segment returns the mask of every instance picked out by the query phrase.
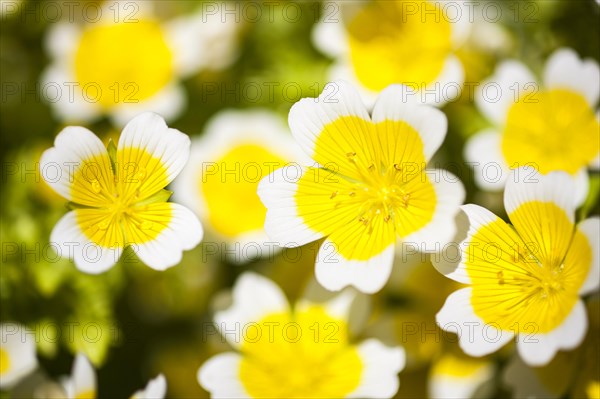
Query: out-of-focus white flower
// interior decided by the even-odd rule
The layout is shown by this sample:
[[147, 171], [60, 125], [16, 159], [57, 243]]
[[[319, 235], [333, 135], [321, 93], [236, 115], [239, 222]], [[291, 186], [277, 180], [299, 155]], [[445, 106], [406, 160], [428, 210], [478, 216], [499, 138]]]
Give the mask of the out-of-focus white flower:
[[449, 399], [453, 398], [460, 399], [467, 399], [472, 397], [482, 385], [493, 377], [495, 368], [492, 362], [487, 359], [474, 358], [464, 355], [449, 352], [444, 354], [434, 362], [429, 371], [428, 389], [430, 398], [435, 399]]
[[231, 19], [222, 20], [220, 13], [204, 14], [200, 12], [168, 21], [160, 21], [153, 13], [152, 2], [140, 1], [107, 3], [100, 11], [100, 19], [82, 24], [62, 22], [55, 25], [46, 37], [46, 47], [51, 59], [51, 64], [42, 75], [42, 92], [50, 103], [56, 116], [67, 123], [89, 121], [104, 115], [110, 116], [117, 126], [121, 126], [140, 112], [151, 111], [161, 114], [168, 120], [175, 119], [186, 106], [186, 95], [180, 83], [182, 79], [203, 69], [218, 69], [226, 66], [236, 57], [238, 25]]
[[155, 378], [149, 381], [145, 388], [136, 392], [132, 395], [131, 399], [163, 399], [166, 393], [167, 386], [166, 379], [162, 373]]
[[71, 375], [63, 380], [63, 387], [65, 391], [67, 399], [92, 399], [96, 398], [97, 384], [97, 379], [95, 370], [89, 360], [85, 355], [80, 353], [76, 355], [72, 368]]
[[35, 334], [20, 324], [12, 323], [2, 323], [0, 326], [1, 335], [0, 348], [0, 389], [9, 389], [18, 383], [24, 377], [30, 373], [37, 367], [38, 363], [36, 356]]

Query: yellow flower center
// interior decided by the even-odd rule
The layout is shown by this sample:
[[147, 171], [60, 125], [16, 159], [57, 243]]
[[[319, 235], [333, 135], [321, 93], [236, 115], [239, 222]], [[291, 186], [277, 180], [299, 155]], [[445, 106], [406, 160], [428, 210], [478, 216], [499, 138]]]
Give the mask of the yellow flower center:
[[356, 117], [342, 117], [326, 126], [319, 136], [316, 144], [314, 158], [323, 168], [309, 169], [299, 181], [295, 197], [298, 213], [309, 227], [328, 236], [331, 241], [338, 244], [337, 251], [347, 259], [366, 260], [381, 252], [396, 240], [396, 235], [405, 237], [421, 228], [431, 221], [437, 204], [436, 194], [432, 183], [426, 174], [422, 140], [417, 132], [405, 122], [386, 121], [375, 124]]
[[348, 24], [348, 28], [351, 61], [356, 75], [360, 82], [372, 91], [379, 91], [394, 83], [416, 84], [420, 87], [432, 83], [440, 74], [446, 59], [452, 50], [451, 39], [452, 28], [450, 22], [438, 5], [429, 2], [395, 1], [376, 1], [365, 6]]
[[90, 391], [83, 391], [76, 394], [75, 399], [95, 399], [96, 397], [96, 392], [92, 390], [88, 390]]
[[[313, 306], [305, 310], [292, 314], [273, 314], [266, 317], [252, 328], [248, 326], [241, 349], [243, 356], [239, 373], [242, 384], [251, 397], [260, 398], [339, 398], [344, 397], [356, 389], [360, 383], [363, 367], [361, 359], [356, 348], [348, 343], [346, 322], [330, 317], [321, 306]], [[261, 334], [259, 339], [257, 333]]]
[[509, 109], [502, 141], [502, 151], [510, 167], [517, 167], [532, 163], [538, 166], [541, 173], [547, 173], [554, 170], [563, 170], [573, 174], [593, 160], [600, 150], [600, 127], [592, 109], [588, 104], [584, 97], [579, 94], [568, 90], [555, 89], [540, 92], [536, 94], [525, 95]]
[[165, 39], [165, 35], [159, 23], [152, 20], [140, 20], [134, 23], [95, 24], [84, 30], [75, 54], [75, 76], [90, 102], [96, 102], [106, 108], [125, 103], [136, 103], [150, 98], [166, 86], [174, 77], [173, 55]]
[[10, 357], [8, 353], [5, 349], [0, 347], [0, 375], [6, 373], [10, 368], [11, 364], [10, 363]]
[[75, 172], [71, 189], [72, 201], [86, 208], [76, 209], [77, 222], [86, 236], [93, 242], [104, 247], [122, 247], [128, 243], [142, 243], [155, 239], [168, 225], [171, 219], [171, 209], [169, 203], [161, 202], [145, 204], [141, 202], [163, 189], [168, 182], [166, 169], [159, 160], [144, 150], [136, 148], [126, 148], [117, 151], [115, 167], [117, 173], [113, 172], [108, 153], [94, 156], [84, 161]]
[[459, 378], [468, 378], [472, 377], [477, 373], [485, 369], [489, 364], [488, 360], [473, 358], [460, 355], [456, 355], [452, 353], [447, 353], [440, 358], [433, 366], [430, 373], [433, 375], [441, 375]]
[[246, 143], [238, 145], [227, 152], [211, 166], [205, 167], [206, 173], [200, 176], [199, 184], [201, 193], [206, 202], [208, 210], [210, 223], [219, 233], [227, 237], [233, 238], [246, 233], [250, 233], [262, 230], [266, 215], [266, 209], [256, 193], [259, 181], [273, 171], [285, 165], [286, 161], [280, 156], [259, 145]]
[[[588, 273], [591, 263], [591, 248], [585, 236], [575, 228], [563, 210], [552, 203], [533, 201], [523, 204], [510, 215], [511, 220], [517, 228], [517, 232], [499, 219], [481, 228], [473, 237], [467, 249], [467, 268], [473, 288], [471, 301], [475, 312], [486, 323], [495, 323], [500, 329], [528, 333], [545, 333], [553, 330], [567, 317], [579, 297], [578, 293]], [[535, 226], [535, 215], [545, 215], [541, 226]], [[501, 237], [491, 241], [489, 237]]]

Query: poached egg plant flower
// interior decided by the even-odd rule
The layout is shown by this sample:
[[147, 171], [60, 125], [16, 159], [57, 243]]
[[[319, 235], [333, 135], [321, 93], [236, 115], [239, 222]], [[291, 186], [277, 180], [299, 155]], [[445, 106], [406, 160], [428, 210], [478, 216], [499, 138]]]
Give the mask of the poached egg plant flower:
[[482, 207], [471, 204], [463, 206], [469, 224], [466, 238], [460, 243], [461, 255], [459, 265], [434, 261], [434, 265], [446, 276], [469, 286], [451, 294], [436, 317], [439, 326], [448, 331], [458, 332], [460, 346], [470, 356], [480, 356], [492, 353], [516, 337], [518, 353], [527, 365], [538, 366], [547, 364], [559, 350], [573, 349], [581, 343], [587, 329], [586, 307], [580, 297], [598, 290], [600, 274], [600, 218], [594, 217], [575, 224], [574, 183], [566, 172], [554, 172], [544, 175], [529, 167], [516, 169], [511, 173], [505, 189], [504, 202], [512, 226]]
[[39, 366], [36, 355], [36, 347], [35, 336], [32, 331], [27, 330], [24, 326], [14, 323], [1, 323], [0, 328], [0, 390], [9, 389], [14, 386]]
[[441, 105], [456, 98], [460, 94], [464, 81], [464, 67], [456, 55], [456, 51], [466, 39], [470, 30], [469, 11], [462, 0], [450, 2], [426, 1], [393, 1], [382, 0], [370, 2], [325, 2], [322, 14], [322, 20], [314, 28], [312, 38], [316, 47], [335, 60], [328, 74], [331, 80], [344, 79], [356, 85], [370, 106], [381, 90], [392, 84], [405, 84], [405, 94], [409, 99], [434, 105]]
[[596, 109], [600, 95], [600, 72], [598, 64], [592, 59], [581, 60], [572, 49], [559, 49], [552, 54], [546, 62], [541, 83], [525, 65], [515, 60], [503, 61], [490, 78], [482, 83], [475, 99], [476, 106], [489, 120], [493, 126], [475, 134], [467, 143], [465, 150], [465, 159], [474, 164], [476, 182], [481, 188], [492, 191], [501, 190], [504, 186], [510, 170], [522, 166], [533, 166], [543, 173], [560, 170], [567, 172], [576, 182], [574, 194], [578, 205], [582, 203], [588, 191], [587, 167], [600, 167], [600, 132], [599, 117]]
[[289, 165], [274, 172], [260, 182], [258, 192], [267, 209], [265, 229], [270, 238], [287, 247], [296, 247], [326, 237], [318, 253], [316, 264], [316, 279], [328, 290], [339, 290], [348, 285], [353, 285], [362, 292], [373, 293], [381, 289], [388, 279], [392, 268], [396, 240], [426, 252], [437, 251], [453, 237], [456, 229], [454, 219], [464, 198], [464, 189], [457, 177], [439, 170], [426, 170], [426, 165], [443, 141], [446, 133], [447, 119], [441, 111], [429, 106], [402, 102], [401, 86], [390, 86], [380, 94], [370, 115], [353, 86], [341, 81], [328, 84], [318, 98], [304, 98], [294, 105], [289, 113], [289, 123], [293, 136], [304, 151], [314, 162], [314, 166]]
[[283, 292], [272, 281], [253, 273], [244, 273], [233, 288], [233, 303], [231, 307], [215, 314], [215, 324], [232, 346], [239, 351], [219, 354], [209, 359], [198, 371], [198, 382], [216, 398], [392, 398], [399, 388], [398, 373], [403, 369], [405, 361], [404, 351], [401, 347], [389, 348], [374, 339], [368, 339], [358, 344], [351, 344], [348, 335], [348, 318], [354, 294], [345, 292], [324, 303], [315, 303], [301, 299], [292, 310]]
[[111, 142], [107, 149], [99, 138], [90, 131], [82, 127], [67, 127], [58, 134], [53, 147], [45, 151], [40, 160], [41, 173], [45, 181], [59, 194], [70, 201], [72, 210], [59, 220], [51, 234], [51, 242], [56, 245], [62, 256], [68, 255], [80, 270], [90, 273], [101, 273], [115, 264], [126, 246], [130, 246], [143, 262], [154, 269], [162, 270], [175, 265], [181, 260], [183, 250], [193, 249], [200, 241], [203, 233], [201, 224], [193, 213], [183, 206], [167, 201], [172, 193], [164, 189], [182, 170], [189, 156], [190, 141], [188, 136], [175, 129], [168, 128], [164, 120], [156, 114], [148, 112], [136, 117], [125, 126], [116, 147]]

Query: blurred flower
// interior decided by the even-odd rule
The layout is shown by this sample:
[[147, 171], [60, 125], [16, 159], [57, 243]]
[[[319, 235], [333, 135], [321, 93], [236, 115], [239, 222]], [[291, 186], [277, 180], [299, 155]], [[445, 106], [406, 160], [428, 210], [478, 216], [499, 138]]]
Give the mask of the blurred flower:
[[166, 380], [163, 374], [161, 374], [154, 379], [149, 381], [145, 388], [136, 392], [132, 395], [131, 399], [161, 399], [165, 397], [166, 391]]
[[469, 32], [469, 14], [461, 1], [453, 2], [451, 7], [442, 6], [444, 2], [422, 1], [376, 1], [368, 3], [336, 2], [327, 2], [322, 19], [313, 30], [313, 41], [316, 47], [336, 60], [330, 71], [330, 79], [345, 79], [357, 85], [368, 104], [373, 104], [377, 94], [390, 84], [404, 84], [411, 88], [404, 93], [417, 101], [440, 105], [457, 97], [460, 93], [464, 80], [463, 66], [455, 54], [455, 50], [462, 44]]
[[547, 364], [559, 349], [573, 349], [581, 343], [587, 328], [586, 310], [579, 296], [598, 290], [600, 267], [599, 241], [600, 218], [594, 217], [575, 225], [575, 207], [573, 200], [574, 183], [565, 172], [553, 172], [545, 176], [530, 168], [519, 168], [512, 172], [507, 183], [504, 201], [512, 226], [482, 207], [473, 204], [462, 206], [470, 224], [467, 237], [459, 246], [462, 251], [460, 262], [456, 268], [440, 263], [435, 263], [442, 273], [459, 282], [472, 285], [451, 294], [436, 317], [438, 325], [445, 330], [468, 329], [459, 332], [460, 345], [467, 354], [479, 356], [494, 352], [516, 336], [518, 352], [525, 363], [537, 366]]
[[291, 165], [276, 171], [261, 181], [257, 192], [268, 209], [265, 228], [270, 237], [286, 247], [295, 247], [327, 236], [320, 249], [316, 264], [316, 278], [328, 290], [338, 290], [351, 284], [363, 292], [374, 293], [383, 287], [391, 272], [397, 239], [422, 251], [433, 251], [452, 238], [455, 232], [454, 218], [464, 198], [464, 190], [460, 181], [452, 175], [440, 176], [439, 170], [425, 170], [426, 165], [445, 138], [447, 120], [442, 112], [429, 106], [403, 103], [399, 97], [400, 86], [391, 86], [380, 93], [371, 116], [353, 87], [343, 81], [327, 85], [318, 99], [305, 98], [292, 107], [289, 117], [290, 128], [299, 145], [314, 161], [316, 166], [301, 168]]
[[287, 133], [288, 129], [277, 115], [266, 110], [238, 111], [229, 110], [219, 113], [208, 124], [202, 137], [193, 140], [189, 161], [174, 187], [175, 199], [195, 211], [201, 218], [204, 224], [210, 226], [212, 231], [228, 243], [227, 255], [233, 260], [239, 262], [253, 258], [256, 254], [270, 251], [264, 246], [268, 239], [263, 229], [266, 210], [256, 193], [259, 181], [276, 169], [298, 159], [301, 155], [291, 136]]
[[8, 389], [16, 385], [19, 381], [30, 373], [39, 365], [36, 357], [35, 336], [33, 332], [28, 330], [23, 326], [15, 323], [2, 323], [0, 326], [1, 335], [0, 350], [0, 389]]
[[121, 126], [142, 111], [153, 111], [161, 114], [168, 120], [175, 119], [186, 106], [186, 96], [179, 80], [202, 69], [218, 69], [226, 66], [235, 58], [237, 26], [232, 19], [222, 19], [218, 13], [206, 15], [200, 12], [168, 21], [159, 21], [154, 14], [152, 2], [139, 2], [109, 3], [100, 10], [101, 20], [80, 25], [73, 23], [58, 23], [47, 34], [46, 47], [52, 62], [42, 76], [43, 91], [51, 105], [57, 118], [71, 123], [92, 120], [104, 115], [110, 116], [116, 125]]
[[[230, 352], [217, 355], [207, 361], [198, 371], [198, 379], [201, 385], [215, 397], [294, 398], [356, 397], [369, 398], [389, 398], [395, 394], [399, 385], [397, 374], [404, 366], [404, 351], [401, 347], [390, 348], [371, 338], [355, 346], [349, 342], [348, 327], [349, 308], [355, 295], [346, 292], [325, 303], [319, 304], [302, 300], [291, 310], [284, 293], [273, 282], [256, 274], [246, 273], [240, 277], [233, 290], [233, 303], [230, 308], [215, 315], [215, 323], [230, 344], [238, 349], [239, 353]], [[232, 339], [232, 331], [242, 331]]]
[[582, 203], [588, 190], [588, 178], [586, 170], [588, 166], [600, 167], [600, 143], [598, 115], [593, 115], [600, 95], [600, 71], [597, 63], [592, 59], [581, 60], [572, 49], [560, 49], [553, 53], [546, 63], [543, 75], [543, 85], [538, 85], [537, 80], [526, 66], [515, 60], [503, 61], [497, 68], [495, 74], [483, 82], [475, 100], [480, 111], [493, 123], [494, 127], [481, 131], [469, 140], [465, 148], [465, 159], [474, 163], [476, 183], [482, 188], [489, 190], [501, 190], [505, 185], [509, 169], [530, 165], [534, 166], [542, 173], [558, 170], [567, 171], [577, 183], [575, 192], [576, 204]]
[[51, 234], [51, 242], [57, 245], [62, 255], [67, 254], [80, 270], [90, 273], [101, 273], [115, 264], [126, 246], [131, 246], [142, 261], [154, 269], [163, 270], [180, 262], [183, 250], [188, 250], [196, 246], [202, 238], [202, 227], [193, 213], [181, 205], [166, 202], [171, 193], [163, 188], [182, 171], [188, 157], [190, 142], [186, 135], [174, 129], [169, 129], [161, 117], [152, 113], [144, 113], [129, 122], [123, 130], [117, 147], [109, 145], [108, 150], [93, 133], [82, 127], [67, 127], [55, 138], [55, 146], [43, 153], [40, 165], [44, 179], [53, 189], [70, 201], [74, 210], [67, 213], [57, 224]]
[[494, 367], [492, 362], [488, 359], [478, 359], [467, 356], [463, 354], [449, 352], [444, 354], [434, 362], [430, 370], [429, 380], [429, 398], [440, 398], [451, 399], [449, 398], [464, 399], [473, 397], [477, 390], [486, 382], [493, 378], [494, 374]]
[[88, 358], [81, 353], [76, 355], [72, 368], [71, 375], [63, 380], [63, 386], [67, 399], [92, 399], [96, 398], [97, 383], [96, 378], [96, 374]]

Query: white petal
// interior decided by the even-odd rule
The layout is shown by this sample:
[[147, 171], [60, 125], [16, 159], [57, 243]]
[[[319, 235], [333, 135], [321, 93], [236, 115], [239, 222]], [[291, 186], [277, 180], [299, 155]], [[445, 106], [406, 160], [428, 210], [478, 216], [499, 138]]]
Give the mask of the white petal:
[[549, 89], [570, 89], [584, 96], [592, 108], [596, 107], [600, 94], [600, 69], [597, 62], [590, 58], [584, 60], [580, 59], [576, 52], [568, 48], [563, 48], [555, 51], [546, 62], [543, 76], [545, 87]]
[[551, 202], [563, 209], [571, 222], [574, 223], [575, 215], [575, 207], [573, 195], [575, 191], [575, 183], [572, 177], [565, 172], [559, 171], [555, 172], [551, 172], [545, 175], [539, 173], [532, 167], [520, 167], [520, 168], [512, 170], [507, 181], [504, 196], [504, 203], [506, 211], [509, 215], [515, 211], [520, 206], [525, 203], [533, 201], [547, 202]]
[[404, 368], [406, 359], [405, 352], [402, 347], [388, 347], [374, 339], [369, 339], [359, 345], [358, 350], [363, 364], [363, 368], [360, 385], [351, 393], [346, 397], [351, 398], [379, 398], [384, 399], [393, 397], [397, 392], [400, 384], [399, 382], [398, 373]]
[[505, 121], [509, 107], [514, 104], [518, 97], [524, 93], [526, 89], [537, 87], [537, 83], [532, 73], [521, 62], [514, 60], [509, 60], [501, 63], [496, 69], [495, 73], [489, 78], [481, 83], [475, 97], [475, 102], [479, 110], [492, 122], [497, 125], [503, 125]]
[[183, 77], [189, 76], [196, 72], [205, 65], [205, 61], [207, 48], [205, 41], [206, 38], [202, 36], [202, 32], [203, 16], [200, 14], [176, 18], [164, 24], [166, 39], [173, 54], [174, 59], [173, 61], [178, 74]]
[[347, 260], [338, 252], [334, 243], [326, 239], [321, 246], [318, 255], [315, 267], [315, 275], [318, 282], [325, 288], [331, 291], [338, 291], [345, 287], [350, 285], [362, 292], [371, 294], [380, 290], [388, 280], [392, 269], [394, 256], [394, 244], [390, 245], [379, 254], [365, 261]]
[[339, 12], [333, 15], [335, 6], [338, 8], [343, 4], [334, 2], [326, 2], [324, 6], [322, 18], [314, 26], [311, 35], [312, 42], [316, 48], [325, 54], [333, 58], [341, 56], [345, 54], [349, 51], [347, 33], [342, 21], [341, 16]]
[[457, 48], [466, 42], [472, 29], [473, 21], [469, 16], [471, 11], [469, 5], [473, 5], [467, 0], [461, 0], [455, 1], [448, 2], [448, 5], [441, 4], [442, 7], [446, 7], [445, 10], [446, 12], [444, 18], [447, 18], [451, 22], [452, 34], [451, 38], [453, 46]]
[[260, 181], [257, 192], [263, 204], [267, 207], [267, 211], [265, 223], [265, 230], [270, 239], [277, 242], [280, 246], [289, 247], [297, 247], [316, 240], [324, 235], [313, 230], [298, 216], [296, 203], [294, 198], [297, 190], [297, 182], [303, 174], [303, 168], [296, 164], [287, 166], [277, 170]]
[[117, 262], [120, 257], [122, 252], [122, 248], [109, 248], [100, 246], [90, 241], [83, 232], [77, 222], [75, 211], [70, 211], [61, 218], [54, 227], [50, 237], [50, 244], [55, 250], [60, 257], [67, 257], [73, 260], [77, 268], [85, 273], [94, 274], [98, 274], [104, 272], [112, 267]]
[[79, 43], [81, 35], [81, 30], [77, 24], [62, 22], [51, 24], [51, 28], [46, 33], [44, 37], [44, 46], [50, 57], [58, 61], [65, 59], [73, 59], [75, 55], [75, 51]]
[[174, 82], [169, 84], [151, 97], [138, 102], [123, 102], [116, 105], [111, 110], [111, 118], [115, 126], [122, 126], [138, 115], [143, 112], [153, 112], [159, 114], [167, 121], [172, 121], [176, 119], [187, 106], [187, 96], [182, 86]]
[[[358, 92], [363, 103], [364, 103], [368, 110], [372, 110], [379, 94], [379, 92], [371, 90], [363, 85], [359, 80], [354, 71], [354, 67], [347, 57], [340, 57], [332, 64], [328, 70], [327, 75], [329, 81], [345, 81], [351, 84]], [[415, 94], [415, 90], [404, 85], [404, 94], [403, 98], [407, 98], [406, 102], [418, 102], [418, 99]]]
[[[42, 176], [48, 185], [53, 188], [56, 192], [68, 200], [72, 200], [71, 192], [71, 188], [76, 170], [84, 165], [84, 161], [89, 160], [93, 157], [103, 155], [108, 158], [108, 153], [106, 148], [100, 139], [92, 132], [82, 127], [78, 127], [71, 126], [65, 128], [56, 136], [53, 147], [45, 151], [42, 155], [40, 161], [40, 171]], [[112, 171], [103, 171], [103, 173], [112, 173]]]
[[464, 156], [466, 160], [473, 169], [475, 182], [481, 188], [488, 191], [499, 191], [503, 189], [510, 170], [502, 154], [501, 145], [502, 136], [495, 129], [486, 129], [477, 133], [468, 140], [464, 149]]
[[34, 332], [19, 324], [13, 323], [2, 323], [0, 326], [0, 337], [1, 335], [0, 348], [8, 355], [9, 364], [9, 368], [0, 374], [0, 389], [9, 389], [19, 382], [23, 378], [37, 368], [38, 362], [36, 356], [36, 338]]
[[166, 379], [162, 373], [155, 378], [149, 381], [145, 388], [136, 392], [132, 397], [132, 399], [162, 399], [165, 397], [167, 386]]
[[600, 284], [600, 217], [595, 216], [582, 221], [576, 226], [586, 237], [592, 250], [592, 264], [587, 277], [579, 292], [580, 295], [585, 295], [597, 291]]
[[89, 392], [96, 392], [96, 373], [88, 358], [81, 353], [76, 356], [71, 373], [71, 381], [73, 389], [74, 398], [78, 396], [79, 394]]
[[59, 120], [68, 123], [81, 123], [94, 121], [102, 115], [103, 111], [99, 103], [92, 98], [84, 97], [82, 87], [77, 82], [74, 73], [66, 62], [55, 62], [46, 68], [43, 72], [40, 78], [41, 92], [45, 99], [50, 105], [54, 116]]
[[429, 161], [442, 143], [446, 135], [447, 129], [447, 118], [443, 112], [431, 106], [402, 102], [403, 85], [392, 85], [384, 89], [378, 97], [373, 110], [372, 119], [375, 124], [386, 120], [403, 121], [409, 124], [419, 135], [423, 143], [426, 161]]
[[171, 220], [166, 228], [162, 230], [154, 240], [140, 244], [132, 244], [132, 248], [136, 254], [145, 264], [154, 269], [159, 270], [164, 270], [178, 264], [181, 260], [183, 251], [192, 249], [198, 245], [202, 239], [203, 235], [203, 231], [202, 226], [196, 216], [188, 209], [176, 203], [168, 203], [171, 207]]
[[446, 331], [456, 333], [459, 338], [459, 344], [465, 353], [471, 356], [480, 357], [495, 352], [511, 340], [514, 336], [514, 332], [498, 330], [493, 324], [485, 324], [482, 319], [475, 314], [471, 304], [471, 288], [467, 287], [459, 290], [449, 295], [441, 310], [436, 314], [436, 321], [439, 327]]
[[342, 81], [335, 81], [327, 84], [318, 98], [304, 98], [293, 105], [290, 111], [288, 120], [290, 128], [294, 137], [309, 157], [313, 157], [316, 141], [325, 126], [343, 116], [356, 116], [366, 120], [370, 120], [370, 116], [357, 91], [349, 83]]
[[443, 248], [441, 252], [430, 256], [431, 261], [436, 270], [447, 277], [464, 284], [470, 284], [470, 279], [465, 270], [460, 270], [458, 269], [462, 259], [461, 243], [466, 240], [469, 229], [469, 219], [465, 212], [461, 210], [456, 216], [454, 222], [457, 226], [457, 230], [455, 236], [449, 244]]
[[418, 93], [420, 102], [433, 105], [433, 106], [440, 107], [447, 103], [457, 98], [461, 93], [463, 88], [465, 77], [464, 67], [459, 59], [455, 56], [450, 56], [445, 60], [440, 74], [435, 78], [434, 82], [430, 83], [426, 88]]
[[576, 176], [568, 175], [575, 181], [575, 189], [573, 193], [573, 200], [576, 206], [577, 207], [581, 206], [587, 198], [589, 190], [589, 178], [587, 168], [583, 167], [574, 175]]
[[528, 334], [525, 332], [520, 334], [517, 338], [517, 347], [519, 354], [525, 363], [531, 366], [543, 366], [550, 362], [558, 350], [571, 350], [575, 348], [582, 342], [588, 327], [588, 323], [586, 311], [583, 301], [578, 300], [571, 312], [563, 322], [556, 328], [548, 333]]
[[[471, 398], [483, 384], [491, 379], [494, 375], [494, 368], [492, 363], [482, 361], [478, 368], [472, 370], [470, 374], [464, 375], [459, 375], [447, 374], [440, 370], [436, 370], [436, 365], [434, 364], [429, 373], [428, 390], [430, 398], [435, 399], [439, 398], [442, 399], [464, 399]], [[454, 356], [443, 354], [442, 356]]]
[[198, 371], [197, 375], [197, 379], [199, 383], [205, 390], [209, 391], [212, 398], [250, 398], [250, 396], [243, 387], [239, 375], [241, 356], [236, 353], [231, 352], [224, 353], [214, 356], [205, 362]]
[[257, 323], [267, 316], [276, 313], [289, 312], [289, 305], [284, 293], [275, 283], [270, 280], [255, 273], [250, 272], [246, 272], [239, 277], [233, 289], [233, 302], [230, 308], [223, 311], [216, 312], [214, 319], [218, 328], [232, 346], [238, 346], [244, 342], [241, 335], [245, 325], [249, 323]]
[[460, 179], [451, 173], [445, 170], [436, 170], [427, 172], [434, 186], [437, 201], [434, 213], [430, 222], [419, 230], [411, 234], [403, 239], [403, 243], [415, 245], [423, 252], [440, 252], [444, 246], [448, 244], [456, 234], [457, 227], [455, 223], [455, 219], [465, 198], [465, 192], [464, 187]]
[[152, 156], [161, 160], [162, 164], [167, 170], [167, 177], [169, 182], [173, 180], [181, 171], [189, 158], [190, 141], [189, 137], [185, 134], [176, 129], [168, 128], [163, 118], [157, 114], [150, 112], [144, 112], [133, 119], [125, 126], [120, 137], [118, 145], [118, 151], [122, 151], [125, 148], [131, 147], [136, 148], [142, 148], [149, 152]]

